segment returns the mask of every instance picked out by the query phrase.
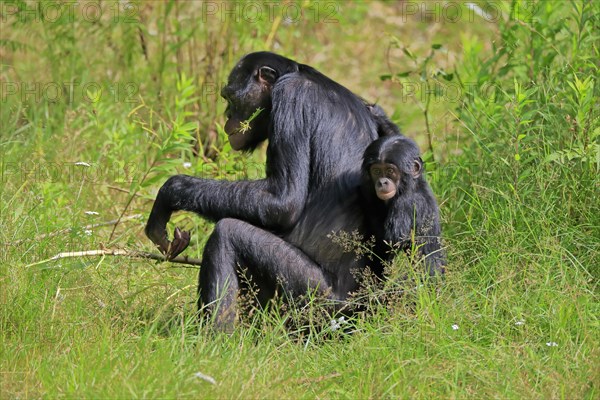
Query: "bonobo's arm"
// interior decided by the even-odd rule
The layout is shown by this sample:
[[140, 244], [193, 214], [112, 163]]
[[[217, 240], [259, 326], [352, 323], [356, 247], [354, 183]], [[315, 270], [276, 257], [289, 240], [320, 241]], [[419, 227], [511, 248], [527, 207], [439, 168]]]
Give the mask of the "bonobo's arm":
[[385, 222], [385, 240], [391, 243], [401, 243], [403, 248], [408, 249], [412, 246], [412, 232], [416, 227], [415, 238], [415, 244], [418, 249], [419, 254], [425, 258], [425, 262], [428, 272], [431, 276], [444, 274], [444, 268], [446, 261], [440, 238], [441, 234], [437, 205], [432, 197], [418, 195], [414, 194], [410, 196], [401, 196], [393, 200]]
[[282, 113], [281, 110], [273, 109], [273, 128], [267, 152], [267, 179], [252, 181], [222, 181], [205, 179], [182, 175], [172, 176], [159, 190], [145, 230], [147, 235], [169, 258], [173, 258], [187, 247], [189, 240], [189, 234], [176, 229], [173, 244], [167, 238], [166, 225], [174, 211], [182, 210], [195, 212], [210, 220], [218, 220], [224, 218], [235, 218], [275, 232], [284, 232], [293, 226], [303, 211], [308, 191], [310, 168], [309, 133], [311, 128], [300, 126], [304, 121], [302, 109]]
[[426, 188], [427, 195], [422, 196], [423, 198], [419, 212], [421, 212], [420, 227], [417, 233], [417, 244], [420, 254], [425, 257], [425, 264], [428, 270], [429, 276], [442, 275], [445, 273], [446, 259], [445, 251], [443, 248], [441, 240], [441, 229], [439, 217], [439, 209], [434, 197], [429, 188]]
[[415, 203], [412, 196], [398, 196], [390, 201], [388, 205], [389, 209], [384, 224], [384, 239], [391, 243], [402, 243], [403, 247], [411, 238], [411, 231], [414, 227], [413, 218], [415, 211]]

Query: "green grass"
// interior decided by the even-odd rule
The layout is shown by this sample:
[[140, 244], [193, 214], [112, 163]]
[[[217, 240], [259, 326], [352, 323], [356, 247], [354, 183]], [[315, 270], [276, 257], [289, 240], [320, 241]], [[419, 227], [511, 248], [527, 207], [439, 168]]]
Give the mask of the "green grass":
[[[97, 21], [77, 8], [72, 18], [53, 14], [13, 13], [23, 2], [3, 3], [0, 36], [0, 178], [0, 398], [68, 398], [533, 398], [596, 399], [600, 397], [600, 212], [599, 25], [600, 6], [588, 1], [489, 3], [505, 12], [503, 19], [490, 21], [465, 12], [456, 21], [440, 10], [434, 19], [422, 9], [414, 14], [397, 2], [348, 3], [304, 2], [305, 16], [290, 24], [283, 19], [239, 20], [204, 13], [200, 2], [142, 2], [129, 11], [107, 1]], [[439, 200], [449, 260], [447, 279], [440, 286], [390, 286], [406, 290], [403, 296], [392, 296], [349, 322], [345, 331], [332, 331], [318, 308], [273, 310], [249, 317], [230, 335], [216, 333], [194, 319], [197, 269], [120, 257], [80, 257], [49, 261], [55, 253], [104, 248], [154, 250], [142, 230], [157, 188], [170, 174], [186, 173], [221, 179], [257, 178], [264, 175], [264, 150], [252, 155], [233, 153], [222, 132], [224, 102], [218, 98], [219, 86], [242, 53], [270, 49], [312, 65], [369, 100], [377, 100], [421, 146], [428, 162], [428, 178]], [[172, 223], [193, 230], [192, 245], [185, 253], [198, 258], [213, 226], [195, 215], [180, 213]], [[289, 326], [289, 319], [306, 325], [300, 333]], [[125, 216], [121, 224], [89, 227]], [[66, 90], [58, 98], [50, 89], [57, 83]], [[409, 268], [402, 257], [392, 267], [397, 270]], [[197, 376], [197, 372], [214, 378], [215, 385]]]

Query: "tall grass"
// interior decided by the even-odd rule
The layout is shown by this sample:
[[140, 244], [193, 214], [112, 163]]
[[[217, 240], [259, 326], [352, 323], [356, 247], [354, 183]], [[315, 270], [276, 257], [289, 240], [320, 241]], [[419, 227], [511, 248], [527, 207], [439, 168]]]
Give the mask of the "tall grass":
[[[424, 9], [420, 3], [346, 3], [302, 2], [305, 17], [292, 20], [280, 16], [255, 21], [216, 14], [204, 7], [221, 3], [180, 2], [104, 3], [97, 19], [79, 8], [58, 18], [47, 2], [33, 12], [14, 12], [38, 3], [3, 3], [0, 38], [1, 70], [0, 185], [0, 397], [5, 398], [60, 397], [119, 398], [157, 397], [222, 398], [238, 397], [435, 398], [599, 398], [600, 382], [599, 318], [600, 239], [599, 50], [599, 5], [589, 1], [482, 3], [483, 11], [503, 10], [503, 18], [479, 17], [462, 4], [463, 18]], [[269, 48], [313, 65], [370, 100], [378, 100], [419, 143], [426, 154], [428, 177], [440, 202], [445, 241], [449, 255], [448, 274], [442, 286], [388, 285], [388, 291], [403, 290], [402, 296], [374, 297], [370, 312], [352, 319], [332, 322], [315, 303], [300, 309], [283, 305], [251, 315], [230, 335], [216, 333], [194, 318], [197, 269], [122, 258], [85, 257], [46, 261], [61, 251], [119, 247], [151, 250], [142, 230], [154, 194], [166, 176], [181, 172], [220, 179], [253, 179], [264, 175], [264, 154], [245, 155], [232, 152], [221, 129], [224, 104], [218, 97], [219, 86], [240, 54]], [[189, 255], [199, 255], [212, 226], [196, 216], [178, 213], [173, 222], [194, 231]], [[393, 266], [398, 270], [411, 268], [401, 256]], [[101, 224], [122, 217], [118, 226]]]

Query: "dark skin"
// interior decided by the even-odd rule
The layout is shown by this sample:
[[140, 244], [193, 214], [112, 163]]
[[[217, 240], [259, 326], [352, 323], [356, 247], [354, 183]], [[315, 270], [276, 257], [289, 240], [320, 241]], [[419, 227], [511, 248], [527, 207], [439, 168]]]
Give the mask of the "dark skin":
[[204, 249], [199, 279], [199, 308], [213, 314], [218, 327], [229, 330], [236, 318], [236, 297], [247, 281], [252, 281], [260, 288], [258, 299], [262, 305], [280, 291], [293, 298], [312, 292], [343, 304], [348, 295], [359, 286], [354, 274], [368, 267], [366, 261], [346, 252], [328, 237], [331, 232], [356, 232], [366, 235], [369, 231], [356, 189], [360, 184], [361, 177], [360, 166], [364, 149], [378, 136], [378, 123], [365, 102], [347, 89], [310, 67], [272, 53], [260, 52], [244, 56], [232, 70], [222, 96], [228, 102], [225, 129], [234, 150], [251, 151], [268, 138], [266, 178], [252, 181], [222, 181], [179, 175], [171, 177], [159, 190], [146, 227], [146, 235], [171, 259], [187, 248], [190, 236], [176, 227], [173, 240], [168, 241], [166, 226], [173, 212], [182, 210], [194, 212], [217, 223]]
[[[385, 248], [395, 244], [407, 252], [415, 248], [424, 260], [430, 275], [440, 275], [444, 273], [445, 255], [440, 240], [441, 232], [437, 202], [423, 175], [423, 165], [416, 142], [406, 137], [394, 133], [375, 141], [366, 149], [363, 162], [363, 177], [362, 192], [372, 231], [376, 239], [375, 254], [385, 254]], [[393, 258], [393, 252], [389, 252], [382, 258], [390, 262]]]
[[369, 170], [371, 181], [374, 185], [375, 194], [380, 200], [387, 201], [394, 197], [397, 192], [400, 177], [401, 173], [395, 164], [387, 163], [375, 163], [370, 166]]

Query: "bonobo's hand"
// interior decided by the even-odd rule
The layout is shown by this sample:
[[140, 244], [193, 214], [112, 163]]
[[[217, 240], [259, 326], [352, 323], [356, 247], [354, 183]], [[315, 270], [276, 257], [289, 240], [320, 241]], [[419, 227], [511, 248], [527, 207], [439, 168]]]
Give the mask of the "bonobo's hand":
[[148, 225], [145, 231], [147, 236], [155, 243], [160, 251], [165, 255], [167, 260], [171, 260], [173, 259], [187, 248], [189, 244], [191, 236], [189, 231], [183, 231], [176, 227], [174, 231], [174, 238], [172, 242], [168, 241], [166, 230], [162, 230], [162, 232], [158, 232], [155, 230], [149, 229]]
[[190, 242], [191, 235], [189, 231], [183, 231], [176, 227], [174, 231], [174, 238], [167, 250], [165, 254], [168, 260], [170, 260], [174, 258], [182, 252], [187, 248]]

